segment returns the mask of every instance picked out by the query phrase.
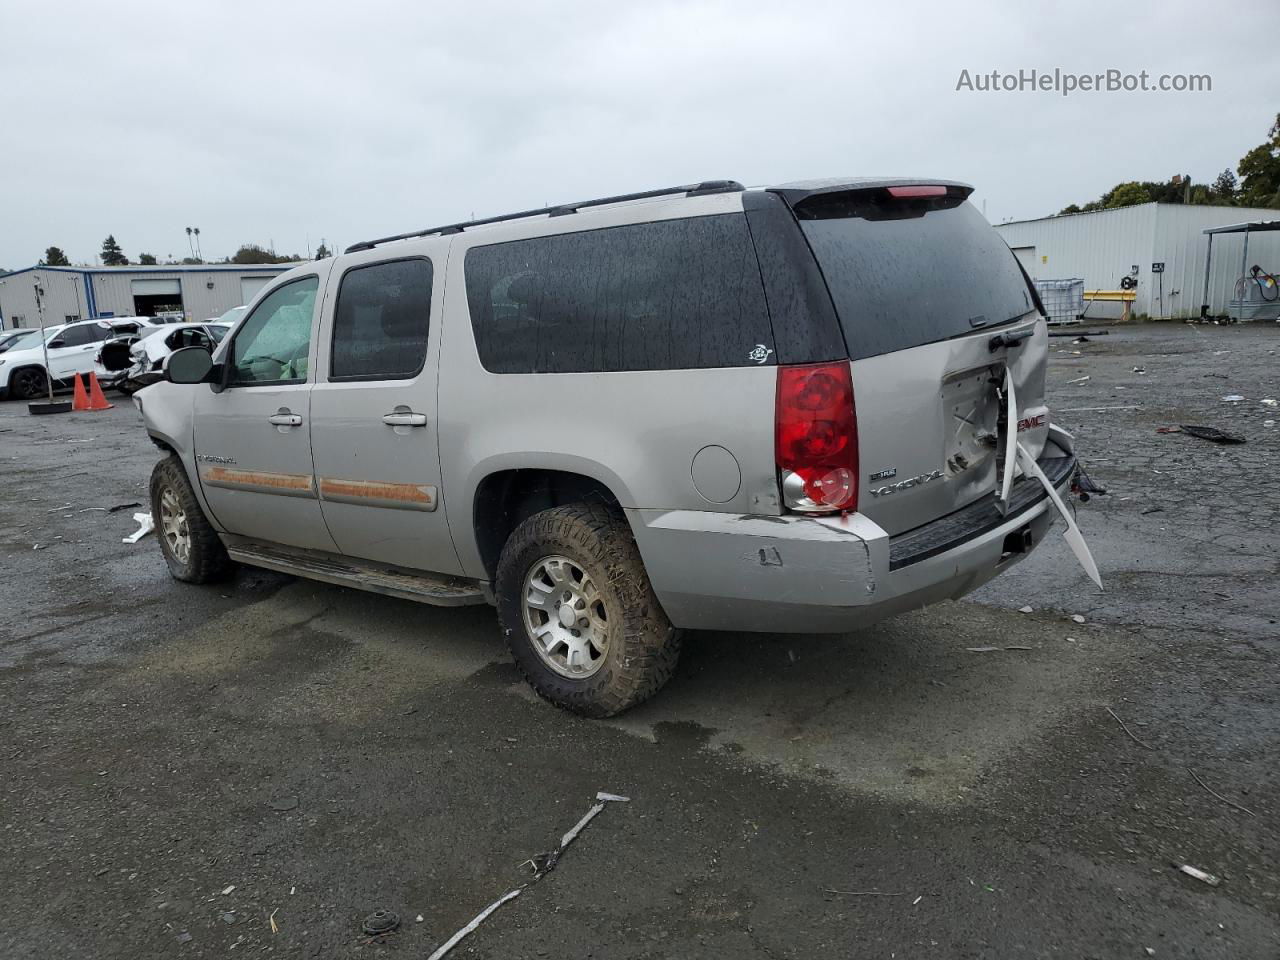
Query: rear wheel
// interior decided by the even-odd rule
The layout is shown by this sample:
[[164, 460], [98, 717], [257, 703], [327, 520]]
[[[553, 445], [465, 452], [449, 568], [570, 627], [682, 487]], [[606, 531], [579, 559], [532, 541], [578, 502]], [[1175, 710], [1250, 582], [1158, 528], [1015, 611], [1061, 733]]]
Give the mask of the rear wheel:
[[611, 717], [653, 696], [672, 676], [679, 654], [679, 637], [658, 602], [624, 517], [602, 504], [581, 503], [543, 511], [524, 521], [513, 533], [501, 553], [496, 580], [499, 614], [506, 640], [519, 669], [537, 693], [558, 706], [589, 717]]
[[186, 582], [205, 583], [224, 578], [233, 567], [223, 545], [202, 511], [179, 459], [172, 455], [156, 465], [152, 474], [150, 488], [153, 519], [163, 555], [173, 577]]
[[14, 372], [11, 377], [9, 387], [11, 395], [20, 400], [32, 400], [47, 394], [48, 389], [45, 371], [39, 367], [27, 367]]

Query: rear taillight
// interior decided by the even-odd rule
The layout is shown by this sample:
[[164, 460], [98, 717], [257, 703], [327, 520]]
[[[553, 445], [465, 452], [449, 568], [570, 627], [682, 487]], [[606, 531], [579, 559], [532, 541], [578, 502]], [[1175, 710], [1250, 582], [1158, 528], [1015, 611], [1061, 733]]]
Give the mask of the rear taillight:
[[778, 367], [775, 415], [775, 447], [784, 504], [789, 509], [809, 513], [847, 512], [857, 510], [858, 478], [858, 445], [852, 381], [849, 362], [828, 363]]

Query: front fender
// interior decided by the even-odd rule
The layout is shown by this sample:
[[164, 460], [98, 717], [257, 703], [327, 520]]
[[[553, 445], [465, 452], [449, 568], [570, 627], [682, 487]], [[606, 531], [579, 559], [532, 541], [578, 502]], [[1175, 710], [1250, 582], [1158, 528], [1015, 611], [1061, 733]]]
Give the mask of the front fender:
[[202, 486], [196, 481], [197, 475], [194, 442], [194, 402], [196, 389], [209, 389], [203, 385], [174, 384], [164, 380], [143, 388], [133, 395], [133, 401], [140, 411], [145, 428], [150, 438], [159, 446], [172, 451], [180, 460], [197, 499], [207, 519], [220, 532], [226, 532], [218, 523], [204, 497]]

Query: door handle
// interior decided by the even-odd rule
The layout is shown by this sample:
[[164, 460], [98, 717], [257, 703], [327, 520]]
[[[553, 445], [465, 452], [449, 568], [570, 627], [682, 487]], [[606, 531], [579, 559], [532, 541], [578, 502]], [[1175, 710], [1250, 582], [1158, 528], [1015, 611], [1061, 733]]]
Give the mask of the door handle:
[[288, 427], [293, 427], [300, 426], [304, 419], [299, 415], [283, 410], [268, 418], [270, 423], [277, 426]]
[[427, 425], [427, 415], [419, 413], [397, 411], [383, 415], [382, 420], [387, 425], [398, 427], [421, 427]]

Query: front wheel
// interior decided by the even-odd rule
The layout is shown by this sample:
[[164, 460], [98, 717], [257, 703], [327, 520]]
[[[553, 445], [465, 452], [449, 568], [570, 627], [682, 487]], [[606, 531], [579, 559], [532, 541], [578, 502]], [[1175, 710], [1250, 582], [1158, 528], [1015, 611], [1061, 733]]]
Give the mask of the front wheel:
[[152, 513], [161, 549], [172, 576], [179, 580], [194, 583], [205, 583], [224, 578], [231, 571], [232, 563], [216, 532], [205, 517], [192, 489], [180, 460], [172, 455], [157, 464], [152, 473], [150, 488]]
[[657, 600], [626, 522], [617, 510], [601, 504], [580, 503], [543, 511], [524, 521], [512, 534], [501, 553], [496, 580], [499, 616], [509, 648], [521, 673], [540, 696], [569, 711], [596, 718], [616, 715], [654, 695], [670, 678], [678, 660], [680, 639]]
[[16, 399], [30, 401], [47, 394], [48, 388], [45, 371], [39, 367], [28, 367], [16, 371], [12, 376], [10, 383], [10, 392]]

